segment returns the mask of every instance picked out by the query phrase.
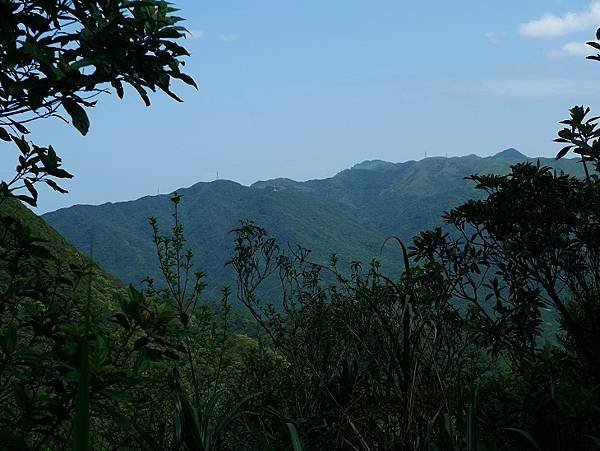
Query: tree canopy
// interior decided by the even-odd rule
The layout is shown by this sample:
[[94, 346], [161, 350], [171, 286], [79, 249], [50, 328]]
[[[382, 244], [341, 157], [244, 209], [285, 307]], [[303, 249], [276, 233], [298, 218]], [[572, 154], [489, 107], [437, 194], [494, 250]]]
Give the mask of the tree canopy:
[[32, 205], [36, 205], [37, 197], [35, 183], [43, 181], [56, 191], [64, 192], [56, 180], [73, 177], [61, 167], [61, 160], [52, 146], [41, 146], [34, 144], [27, 138], [29, 123], [36, 120], [53, 117], [69, 121], [84, 136], [91, 125], [85, 109], [95, 107], [99, 94], [113, 92], [123, 99], [125, 85], [135, 89], [146, 105], [150, 105], [149, 91], [161, 91], [178, 101], [182, 101], [172, 90], [172, 80], [178, 80], [196, 87], [194, 80], [182, 71], [183, 57], [189, 56], [187, 50], [176, 42], [186, 36], [186, 29], [179, 24], [183, 19], [175, 15], [177, 9], [167, 2], [158, 0], [49, 0], [0, 0], [0, 139], [16, 144], [20, 153], [14, 179], [0, 182], [0, 194], [5, 196], [11, 194]]

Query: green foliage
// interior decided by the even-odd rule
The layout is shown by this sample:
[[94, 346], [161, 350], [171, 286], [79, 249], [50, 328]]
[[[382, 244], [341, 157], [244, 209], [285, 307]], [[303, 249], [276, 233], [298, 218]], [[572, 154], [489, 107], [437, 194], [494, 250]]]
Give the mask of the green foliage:
[[0, 64], [2, 71], [0, 78], [0, 140], [15, 143], [21, 154], [14, 179], [0, 182], [0, 195], [5, 197], [25, 188], [27, 194], [16, 194], [18, 198], [34, 206], [38, 199], [35, 183], [44, 182], [56, 191], [65, 192], [55, 180], [73, 176], [60, 167], [61, 161], [51, 146], [45, 147], [37, 146], [23, 137], [30, 132], [25, 124], [39, 119], [68, 116], [75, 128], [84, 136], [91, 126], [85, 109], [95, 106], [98, 95], [114, 90], [121, 99], [124, 95], [124, 84], [135, 89], [146, 105], [150, 104], [148, 91], [160, 90], [176, 100], [181, 101], [171, 90], [171, 80], [178, 80], [195, 87], [194, 81], [181, 70], [182, 58], [189, 53], [174, 41], [185, 37], [186, 30], [179, 23], [183, 20], [173, 14], [178, 10], [169, 3], [161, 0], [130, 1], [126, 0], [102, 1], [89, 1], [1, 0], [0, 5]]
[[[89, 357], [95, 362], [87, 366], [82, 344], [87, 341], [87, 334], [81, 326], [87, 310], [84, 304], [76, 301], [86, 297], [82, 289], [82, 283], [95, 266], [82, 257], [53, 231], [24, 207], [13, 201], [5, 201], [0, 212], [0, 334], [3, 347], [0, 356], [1, 395], [3, 400], [0, 435], [4, 444], [21, 449], [52, 447], [59, 437], [63, 442], [72, 442], [65, 432], [70, 430], [75, 397], [80, 385], [80, 416], [83, 420], [90, 404], [86, 401], [87, 386], [102, 398], [105, 387], [101, 376], [87, 384], [86, 371], [95, 376], [102, 362], [98, 355], [100, 339], [94, 332], [90, 341], [93, 347]], [[88, 292], [88, 298], [105, 301], [107, 305], [94, 303], [90, 307], [93, 314], [109, 305], [112, 295], [118, 295], [120, 288], [111, 277], [98, 273], [97, 287]], [[77, 428], [84, 437], [87, 427], [83, 421]], [[38, 237], [42, 230], [44, 239]]]
[[[446, 235], [439, 229], [423, 233], [415, 239], [413, 254], [419, 263], [436, 267], [444, 276], [448, 291], [458, 303], [465, 305], [469, 334], [492, 358], [500, 358], [510, 370], [508, 379], [514, 386], [499, 395], [504, 403], [517, 392], [527, 400], [518, 416], [529, 418], [525, 438], [531, 434], [543, 449], [579, 449], [585, 446], [584, 433], [595, 429], [598, 400], [595, 389], [599, 380], [598, 351], [598, 287], [600, 236], [598, 228], [600, 211], [598, 177], [581, 180], [538, 165], [519, 164], [507, 176], [473, 176], [478, 188], [486, 193], [484, 199], [467, 203], [450, 211], [444, 219], [460, 233]], [[542, 310], [558, 319], [560, 324], [559, 347], [540, 347]], [[553, 423], [554, 436], [544, 434], [549, 422]], [[550, 412], [552, 416], [546, 421], [539, 417]], [[505, 424], [507, 428], [514, 430], [515, 424]]]
[[242, 409], [244, 404], [255, 395], [251, 395], [243, 399], [229, 411], [221, 415], [217, 411], [220, 402], [224, 395], [223, 391], [219, 390], [209, 395], [203, 404], [197, 408], [193, 406], [178, 383], [176, 375], [174, 377], [175, 419], [175, 429], [179, 444], [183, 444], [184, 449], [208, 451], [219, 448], [218, 444], [227, 428], [235, 420], [246, 412]]
[[[231, 283], [235, 276], [225, 264], [234, 249], [229, 231], [237, 227], [239, 220], [248, 219], [264, 227], [284, 246], [298, 244], [312, 250], [312, 259], [324, 263], [334, 251], [341, 265], [348, 266], [352, 260], [369, 261], [376, 256], [389, 274], [396, 276], [401, 254], [393, 248], [386, 248], [384, 254], [380, 255], [381, 243], [388, 236], [397, 236], [407, 243], [422, 230], [439, 225], [441, 213], [473, 197], [472, 183], [462, 179], [474, 173], [508, 174], [510, 165], [522, 161], [516, 157], [481, 158], [469, 156], [458, 158], [429, 158], [422, 161], [388, 165], [385, 169], [362, 165], [325, 180], [316, 180], [300, 183], [282, 180], [262, 182], [249, 187], [221, 180], [210, 183], [201, 183], [179, 191], [186, 199], [180, 208], [181, 217], [187, 225], [188, 245], [205, 275], [208, 293], [217, 298], [219, 286]], [[144, 226], [148, 217], [153, 216], [163, 223], [171, 220], [169, 195], [142, 198], [136, 201], [95, 206], [76, 206], [43, 215], [45, 219], [81, 251], [89, 249], [90, 237], [94, 237], [95, 257], [101, 266], [125, 282], [138, 285], [147, 274], [159, 281], [162, 277], [157, 266], [151, 231]], [[542, 163], [554, 166], [574, 175], [583, 176], [583, 170], [576, 160], [561, 160], [541, 159]], [[275, 280], [263, 283], [263, 291], [277, 297], [277, 284]]]
[[[3, 213], [11, 212], [11, 216], [2, 217], [0, 256], [0, 372], [3, 413], [0, 417], [0, 435], [4, 444], [21, 449], [53, 449], [66, 443], [73, 443], [75, 449], [111, 449], [116, 443], [136, 449], [168, 449], [177, 443], [176, 431], [173, 427], [173, 389], [168, 375], [174, 371], [180, 375], [177, 392], [181, 401], [189, 389], [199, 401], [188, 401], [199, 417], [203, 449], [215, 449], [222, 442], [224, 433], [244, 412], [245, 400], [226, 396], [221, 386], [234, 375], [229, 347], [237, 341], [227, 332], [229, 313], [228, 290], [224, 288], [218, 322], [206, 305], [191, 308], [185, 291], [156, 290], [150, 285], [144, 292], [131, 288], [126, 293], [118, 284], [112, 286], [111, 296], [105, 297], [107, 282], [115, 283], [77, 253], [29, 211], [12, 200], [3, 203]], [[159, 255], [166, 276], [174, 277], [172, 287], [182, 286], [183, 273], [172, 272], [183, 260], [172, 260], [169, 252]], [[173, 237], [157, 235], [157, 243], [168, 242], [167, 249], [182, 249], [183, 229], [176, 225]], [[203, 285], [197, 284], [192, 295], [196, 303]], [[43, 231], [48, 239], [43, 240], [35, 238], [37, 231]], [[93, 272], [94, 284], [88, 283]]]
[[[346, 277], [337, 266], [324, 267], [310, 262], [308, 252], [302, 249], [287, 255], [260, 227], [247, 223], [236, 230], [235, 253], [231, 263], [238, 277], [238, 296], [263, 330], [276, 354], [283, 359], [284, 371], [277, 387], [264, 387], [258, 374], [244, 374], [245, 382], [265, 390], [267, 398], [277, 398], [277, 406], [258, 406], [261, 418], [268, 418], [271, 411], [283, 412], [278, 415], [271, 414], [270, 425], [277, 426], [279, 416], [287, 416], [300, 426], [303, 444], [310, 449], [329, 447], [337, 449], [413, 449], [418, 446], [436, 410], [448, 407], [447, 378], [469, 379], [470, 375], [450, 357], [468, 353], [469, 344], [463, 339], [458, 312], [437, 287], [438, 282], [426, 268], [405, 267], [403, 276], [397, 282], [382, 274], [376, 260], [365, 271], [359, 262], [353, 263], [350, 276]], [[259, 286], [271, 274], [277, 274], [283, 295], [283, 314], [260, 296]]]
[[[5, 448], [24, 450], [78, 449], [268, 450], [289, 449], [490, 451], [524, 449], [565, 451], [598, 448], [600, 432], [600, 178], [588, 170], [588, 161], [599, 167], [597, 118], [586, 119], [590, 109], [575, 107], [558, 141], [571, 143], [556, 156], [560, 160], [571, 148], [582, 157], [585, 179], [526, 161], [510, 149], [489, 160], [492, 174], [468, 176], [480, 194], [444, 214], [445, 227], [421, 232], [408, 248], [400, 235], [382, 241], [398, 245], [397, 268], [386, 273], [380, 260], [342, 259], [331, 253], [328, 265], [319, 264], [307, 248], [286, 246], [253, 221], [241, 221], [234, 230], [228, 267], [237, 289], [222, 288], [219, 302], [208, 302], [204, 274], [196, 269], [182, 223], [189, 219], [178, 192], [166, 200], [171, 214], [150, 218], [149, 241], [158, 260], [157, 277], [146, 277], [144, 287], [124, 289], [14, 199], [0, 198], [0, 441]], [[422, 203], [431, 179], [417, 176], [424, 166], [369, 162], [326, 181], [299, 183], [284, 181], [242, 189], [231, 183], [219, 184], [250, 210], [249, 192], [279, 215], [280, 231], [308, 231], [315, 223], [331, 227], [344, 243], [350, 241], [350, 231], [375, 234], [398, 221], [392, 201], [400, 201], [408, 184]], [[26, 25], [13, 27], [13, 34], [27, 36], [13, 51], [55, 84], [70, 83], [60, 72], [87, 67], [74, 40], [111, 26], [104, 17], [159, 39], [138, 45], [162, 45], [174, 54], [155, 53], [151, 58], [173, 58], [182, 52], [169, 39], [182, 36], [166, 2], [65, 2], [48, 9], [52, 2], [0, 3]], [[35, 203], [34, 183], [49, 175], [44, 158], [61, 163], [51, 149], [33, 150], [34, 163], [27, 163], [30, 144], [0, 127], [0, 139], [14, 141], [25, 155], [17, 172], [29, 194], [23, 201]], [[58, 100], [82, 134], [87, 131], [86, 101], [74, 92]], [[245, 335], [232, 328], [233, 294], [254, 322]], [[481, 164], [482, 158], [424, 160], [423, 165], [452, 173], [457, 161]], [[543, 342], [543, 313], [557, 320], [557, 340]], [[28, 33], [66, 45], [53, 54], [36, 47]], [[195, 223], [196, 241], [206, 243], [209, 229]], [[285, 219], [300, 217], [298, 228], [285, 228]], [[25, 134], [23, 125], [8, 118], [11, 127]], [[172, 96], [160, 74], [156, 85]], [[61, 23], [70, 12], [77, 18], [72, 24]], [[192, 197], [191, 212], [205, 201]], [[56, 34], [43, 22], [52, 16]], [[95, 36], [102, 51], [104, 29]], [[168, 234], [161, 233], [163, 221], [170, 221]], [[5, 28], [13, 19], [1, 16], [0, 23]], [[145, 208], [155, 208], [155, 200], [145, 200]], [[27, 86], [22, 101], [32, 101]], [[5, 195], [16, 188], [4, 184]], [[121, 96], [123, 86], [112, 84]], [[96, 76], [82, 71], [79, 78]]]
[[[596, 217], [597, 179], [581, 180], [537, 165], [517, 164], [508, 175], [472, 176], [483, 195], [450, 211], [444, 218], [458, 233], [444, 235], [439, 229], [420, 234], [410, 251], [399, 237], [384, 241], [387, 253], [397, 243], [402, 265], [398, 275], [386, 274], [377, 259], [366, 265], [354, 260], [345, 269], [335, 253], [327, 266], [315, 263], [309, 250], [281, 246], [265, 229], [246, 221], [233, 231], [233, 252], [229, 262], [238, 283], [234, 294], [257, 324], [246, 338], [231, 328], [230, 289], [223, 289], [220, 303], [208, 303], [203, 274], [195, 269], [183, 229], [181, 195], [172, 195], [168, 235], [161, 234], [162, 219], [150, 219], [151, 235], [164, 283], [148, 278], [143, 291], [130, 287], [126, 295], [104, 305], [94, 302], [90, 334], [86, 332], [84, 302], [78, 310], [66, 312], [77, 332], [68, 361], [72, 370], [63, 402], [69, 406], [57, 429], [55, 416], [42, 416], [35, 431], [25, 436], [8, 436], [12, 442], [37, 447], [50, 427], [55, 433], [46, 439], [49, 447], [68, 436], [75, 412], [83, 344], [89, 342], [90, 448], [109, 449], [118, 443], [133, 449], [396, 449], [432, 450], [583, 449], [600, 433], [593, 353], [597, 318], [594, 292], [585, 289], [595, 285]], [[561, 342], [542, 345], [539, 309], [550, 309], [559, 322]], [[23, 337], [26, 321], [2, 333], [2, 348], [11, 353]], [[563, 287], [557, 302], [544, 278], [546, 269]], [[261, 290], [261, 284], [278, 280], [280, 297]], [[31, 252], [48, 259], [34, 238]], [[35, 397], [31, 402], [42, 413], [48, 408]], [[86, 299], [81, 290], [72, 292], [73, 299]], [[59, 323], [57, 311], [48, 318]], [[63, 365], [59, 352], [55, 366]], [[572, 319], [567, 321], [560, 304]]]
[[297, 430], [294, 424], [292, 423], [286, 423], [287, 426], [290, 434], [290, 437], [292, 442], [293, 450], [296, 451], [301, 451], [303, 450], [300, 438]]
[[89, 393], [90, 364], [89, 359], [89, 338], [91, 322], [90, 316], [92, 280], [93, 274], [89, 273], [87, 279], [86, 307], [84, 314], [84, 328], [81, 346], [79, 372], [79, 378], [74, 419], [74, 449], [84, 451], [89, 449], [90, 416]]
[[523, 164], [514, 166], [508, 176], [473, 176], [478, 189], [487, 192], [487, 199], [471, 201], [449, 212], [444, 218], [460, 232], [460, 238], [454, 239], [438, 230], [424, 233], [415, 240], [415, 257], [445, 267], [455, 262], [449, 288], [457, 297], [474, 305], [473, 317], [488, 336], [490, 330], [503, 331], [488, 344], [495, 350], [506, 348], [516, 352], [511, 364], [518, 365], [535, 351], [535, 344], [540, 332], [540, 308], [549, 309], [562, 319], [564, 328], [576, 349], [580, 351], [592, 373], [599, 375], [597, 339], [591, 331], [598, 318], [594, 301], [598, 279], [598, 219], [600, 212], [597, 200], [599, 186], [597, 180], [585, 182], [570, 176], [553, 172], [550, 168]]

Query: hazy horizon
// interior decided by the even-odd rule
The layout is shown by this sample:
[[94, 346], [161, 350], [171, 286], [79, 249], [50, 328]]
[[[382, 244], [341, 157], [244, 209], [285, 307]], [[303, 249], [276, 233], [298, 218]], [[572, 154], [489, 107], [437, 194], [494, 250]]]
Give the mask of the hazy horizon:
[[[75, 178], [64, 183], [70, 194], [62, 195], [43, 190], [37, 211], [41, 213], [76, 204], [98, 204], [172, 190], [219, 177], [247, 185], [256, 181], [280, 177], [302, 180], [328, 177], [361, 161], [377, 159], [398, 162], [430, 156], [490, 155], [512, 146], [531, 156], [553, 157], [558, 149], [552, 142], [560, 122], [574, 104], [587, 104], [597, 110], [600, 93], [596, 81], [597, 63], [586, 61], [585, 41], [591, 39], [600, 20], [600, 2], [529, 0], [512, 9], [479, 2], [413, 4], [409, 11], [397, 2], [385, 1], [375, 5], [357, 1], [344, 2], [344, 7], [312, 1], [284, 5], [271, 1], [253, 3], [229, 1], [205, 3], [177, 0], [191, 36], [185, 44], [192, 54], [185, 68], [198, 82], [199, 90], [177, 85], [173, 90], [185, 100], [181, 105], [163, 96], [152, 96], [153, 106], [146, 109], [134, 93], [128, 92], [123, 102], [112, 96], [100, 97], [97, 109], [90, 111], [91, 129], [85, 138], [57, 119], [32, 124], [32, 135], [39, 144], [52, 143]], [[1, 178], [14, 171], [14, 153], [0, 154]]]
[[[418, 162], [432, 158], [461, 158], [470, 156], [474, 156], [480, 158], [488, 158], [493, 157], [508, 150], [515, 150], [528, 159], [543, 158], [550, 158], [554, 160], [553, 155], [549, 157], [538, 155], [531, 155], [512, 147], [493, 152], [488, 155], [481, 155], [473, 154], [453, 156], [447, 155], [429, 155], [419, 158], [401, 161], [392, 161], [376, 159], [363, 160], [355, 163], [345, 168], [341, 168], [332, 174], [321, 177], [311, 177], [303, 179], [295, 179], [288, 177], [274, 177], [266, 179], [257, 179], [246, 183], [223, 177], [215, 178], [212, 180], [200, 180], [187, 185], [178, 186], [166, 191], [161, 191], [144, 193], [138, 196], [129, 198], [109, 199], [96, 203], [76, 203], [48, 210], [42, 210], [40, 207], [36, 208], [25, 205], [41, 215], [54, 212], [62, 209], [80, 205], [91, 206], [97, 206], [101, 205], [136, 201], [142, 198], [160, 195], [169, 195], [176, 191], [190, 188], [197, 184], [206, 183], [211, 183], [217, 181], [224, 181], [233, 182], [248, 187], [261, 182], [268, 182], [269, 180], [284, 179], [290, 180], [294, 182], [305, 182], [313, 180], [320, 180], [332, 178], [344, 171], [364, 163], [376, 161], [382, 161], [395, 164], [401, 164], [411, 162]], [[562, 160], [579, 159], [576, 157], [566, 156]]]

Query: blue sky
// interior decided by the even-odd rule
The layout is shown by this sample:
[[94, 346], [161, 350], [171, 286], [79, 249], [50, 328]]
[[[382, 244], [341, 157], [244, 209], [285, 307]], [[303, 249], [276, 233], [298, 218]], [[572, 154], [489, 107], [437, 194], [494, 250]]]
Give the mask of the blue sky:
[[[181, 85], [175, 89], [186, 102], [180, 105], [164, 96], [155, 96], [149, 109], [131, 92], [124, 102], [107, 95], [91, 113], [91, 131], [85, 138], [60, 121], [41, 122], [32, 127], [36, 142], [52, 143], [76, 178], [66, 184], [71, 193], [64, 195], [42, 192], [39, 213], [78, 203], [97, 203], [132, 199], [148, 194], [164, 193], [202, 181], [212, 181], [217, 176], [248, 184], [258, 180], [285, 176], [299, 180], [327, 177], [368, 158], [398, 162], [436, 155], [492, 154], [507, 147], [516, 147], [529, 156], [552, 156], [557, 150], [551, 139], [572, 105], [585, 103], [600, 112], [600, 63], [586, 61], [582, 43], [592, 38], [600, 20], [600, 2], [542, 0], [429, 2], [345, 0], [266, 1], [262, 0], [176, 0], [193, 36], [185, 42], [192, 55], [186, 66], [199, 85], [199, 91]], [[16, 156], [8, 146], [0, 156], [1, 178], [9, 176]]]

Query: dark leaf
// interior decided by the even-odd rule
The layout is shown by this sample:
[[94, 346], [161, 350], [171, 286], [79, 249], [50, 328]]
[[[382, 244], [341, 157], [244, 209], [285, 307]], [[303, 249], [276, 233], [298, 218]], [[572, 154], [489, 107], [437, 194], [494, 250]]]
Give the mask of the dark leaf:
[[195, 81], [188, 75], [183, 73], [178, 75], [178, 78], [183, 81], [183, 82], [196, 88], [197, 90], [197, 85]]
[[31, 150], [29, 145], [26, 140], [22, 138], [14, 137], [13, 139], [16, 144], [23, 155], [27, 155], [30, 151]]
[[37, 200], [38, 196], [37, 190], [35, 188], [30, 180], [26, 179], [24, 179], [24, 182], [27, 189], [30, 193], [33, 198], [33, 199]]
[[568, 152], [573, 146], [567, 146], [563, 148], [557, 153], [556, 158], [557, 160], [560, 159], [565, 156]]
[[65, 109], [72, 119], [72, 122], [76, 129], [79, 130], [82, 135], [86, 135], [88, 133], [90, 124], [86, 113], [84, 109], [76, 102], [70, 99], [63, 99], [62, 104]]
[[596, 49], [600, 50], [600, 43], [592, 41], [588, 42], [587, 41], [587, 46], [588, 45]]
[[49, 250], [45, 247], [37, 245], [31, 245], [28, 249], [29, 253], [33, 256], [41, 259], [48, 260], [52, 259], [54, 257], [53, 256]]
[[36, 200], [29, 197], [25, 195], [17, 195], [14, 197], [30, 205], [31, 206], [36, 207], [37, 205]]
[[13, 120], [11, 120], [11, 124], [21, 133], [24, 134], [28, 134], [29, 132], [29, 130], [23, 125]]
[[124, 96], [124, 92], [122, 84], [120, 80], [113, 80], [111, 83], [111, 84], [115, 89], [117, 92], [118, 97], [122, 99]]
[[45, 179], [44, 182], [54, 190], [63, 194], [69, 193], [68, 192], [66, 189], [62, 188], [52, 180], [50, 179]]
[[146, 90], [136, 83], [131, 83], [131, 84], [137, 91], [140, 96], [143, 100], [146, 106], [150, 106], [150, 101], [148, 96]]
[[124, 329], [129, 330], [130, 328], [129, 320], [128, 320], [126, 315], [123, 313], [116, 313], [113, 317], [114, 321], [120, 324]]
[[0, 139], [2, 139], [4, 141], [11, 141], [10, 135], [9, 134], [4, 128], [0, 127]]

